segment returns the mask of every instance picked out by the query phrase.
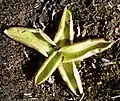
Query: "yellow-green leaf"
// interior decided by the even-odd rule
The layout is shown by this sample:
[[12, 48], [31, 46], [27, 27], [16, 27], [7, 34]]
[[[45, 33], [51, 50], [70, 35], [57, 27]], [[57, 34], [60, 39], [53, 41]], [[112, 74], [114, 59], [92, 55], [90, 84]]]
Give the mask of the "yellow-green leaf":
[[64, 43], [67, 43], [63, 41], [67, 41], [72, 42], [74, 37], [73, 30], [73, 22], [71, 12], [68, 10], [64, 10], [61, 20], [58, 30], [55, 36], [54, 41], [56, 43], [61, 43], [59, 44], [64, 45]]
[[88, 40], [87, 40], [83, 42], [79, 42], [68, 46], [63, 47], [58, 51], [62, 52], [62, 53], [64, 57], [63, 63], [64, 62], [68, 62], [82, 60], [96, 54], [101, 52], [111, 47], [115, 42], [116, 41], [110, 42], [112, 41], [107, 41], [103, 39], [90, 39]]
[[43, 38], [45, 40], [52, 45], [56, 46], [54, 45], [57, 45], [53, 42], [55, 41], [53, 41], [48, 37], [50, 36], [48, 36], [40, 29], [35, 29], [39, 32], [37, 33], [41, 33], [40, 34]]
[[[42, 30], [41, 33], [39, 28], [39, 30], [35, 29], [26, 28], [22, 27], [12, 27], [10, 28], [5, 30], [4, 33], [7, 35], [11, 38], [15, 40], [28, 46], [29, 47], [33, 48], [40, 52], [42, 54], [47, 57], [48, 56], [47, 53], [48, 52], [52, 50], [52, 48], [50, 44], [48, 44], [50, 43], [52, 44], [52, 40], [51, 43], [50, 40], [51, 40], [46, 34], [45, 36], [43, 32], [42, 34]], [[48, 43], [48, 40], [49, 42], [49, 43]]]
[[39, 70], [35, 78], [35, 83], [37, 84], [41, 84], [42, 83], [49, 78], [56, 69], [61, 62], [62, 61], [62, 57], [61, 53], [57, 53], [57, 51], [56, 51], [54, 52], [53, 52], [43, 64]]
[[83, 93], [83, 89], [81, 81], [80, 76], [78, 72], [75, 64], [73, 63], [75, 62], [69, 62], [67, 63], [62, 63], [59, 67], [58, 69], [63, 79], [67, 84], [70, 89], [74, 94], [78, 95]]

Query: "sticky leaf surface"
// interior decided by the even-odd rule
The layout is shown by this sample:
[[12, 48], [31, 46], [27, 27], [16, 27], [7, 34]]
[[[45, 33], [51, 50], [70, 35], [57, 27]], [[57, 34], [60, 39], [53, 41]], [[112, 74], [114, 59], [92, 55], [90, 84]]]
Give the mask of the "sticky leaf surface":
[[57, 53], [57, 51], [56, 51], [54, 52], [53, 52], [43, 64], [39, 70], [35, 78], [35, 83], [37, 84], [41, 84], [42, 83], [49, 78], [56, 69], [61, 62], [62, 61], [62, 57], [61, 53]]
[[[49, 43], [48, 42], [50, 39], [46, 36], [48, 35], [45, 36], [47, 37], [46, 39], [49, 39], [48, 41], [45, 40], [45, 38], [44, 39], [43, 36], [45, 37], [42, 32], [41, 31], [42, 35], [41, 37], [40, 31], [39, 31], [35, 29], [26, 28], [20, 27], [12, 27], [10, 28], [5, 30], [4, 33], [10, 37], [11, 38], [15, 40], [28, 46], [29, 47], [33, 48], [40, 52], [42, 54], [47, 57], [48, 56], [47, 53], [48, 52], [52, 50], [51, 44]], [[51, 42], [52, 44], [52, 41]]]
[[82, 60], [96, 54], [101, 52], [111, 47], [114, 43], [115, 42], [106, 41], [103, 39], [92, 39], [90, 40], [90, 39], [88, 40], [83, 42], [79, 42], [68, 46], [63, 47], [58, 51], [62, 52], [63, 56], [64, 56], [64, 58], [63, 62], [68, 62]]

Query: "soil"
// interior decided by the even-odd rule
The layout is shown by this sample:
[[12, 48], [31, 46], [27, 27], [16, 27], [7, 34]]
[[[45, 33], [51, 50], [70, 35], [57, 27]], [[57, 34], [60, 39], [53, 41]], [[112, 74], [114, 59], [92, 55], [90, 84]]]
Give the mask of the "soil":
[[[45, 32], [52, 38], [53, 38], [59, 24], [60, 19], [63, 11], [66, 5], [70, 5], [69, 8], [72, 13], [73, 17], [74, 24], [75, 36], [77, 35], [77, 25], [81, 26], [80, 27], [80, 36], [76, 37], [74, 41], [79, 41], [88, 38], [99, 37], [103, 37], [108, 40], [118, 40], [120, 36], [120, 0], [0, 0], [0, 101], [79, 101], [80, 97], [75, 96], [65, 85], [57, 71], [44, 83], [38, 86], [34, 85], [34, 78], [41, 64], [43, 63], [44, 57], [39, 53], [33, 49], [27, 47], [13, 40], [8, 37], [3, 33], [4, 29], [8, 28], [12, 26], [23, 26], [31, 28], [45, 28]], [[120, 101], [120, 58], [120, 41], [117, 41], [111, 48], [101, 53], [86, 59], [81, 62], [81, 66], [78, 68], [80, 72], [81, 77], [84, 90], [84, 96], [83, 101]], [[55, 16], [52, 16], [54, 13], [55, 11]], [[84, 31], [86, 33], [81, 33]]]

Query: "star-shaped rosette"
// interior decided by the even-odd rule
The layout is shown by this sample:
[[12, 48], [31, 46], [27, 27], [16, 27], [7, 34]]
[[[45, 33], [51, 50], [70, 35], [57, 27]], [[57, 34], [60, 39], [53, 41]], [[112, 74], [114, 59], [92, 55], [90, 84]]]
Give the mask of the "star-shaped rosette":
[[107, 49], [111, 47], [115, 42], [116, 41], [106, 41], [106, 40], [102, 38], [83, 40], [85, 41], [74, 43], [73, 41], [74, 37], [73, 24], [72, 15], [70, 11], [66, 9], [65, 9], [62, 16], [59, 27], [58, 26], [58, 31], [57, 31], [53, 41], [51, 40], [49, 36], [48, 36], [40, 29], [29, 28], [21, 27], [12, 27], [5, 30], [3, 32], [11, 38], [17, 41], [26, 45], [27, 46], [35, 49], [45, 56], [47, 58], [38, 71], [37, 75], [35, 77], [35, 84], [37, 84], [37, 85], [42, 83], [50, 77], [56, 69], [58, 69], [61, 75], [61, 76], [68, 86], [71, 91], [76, 95], [84, 94], [83, 93], [83, 89], [81, 79], [75, 63], [76, 61], [80, 61], [98, 53], [102, 52]]

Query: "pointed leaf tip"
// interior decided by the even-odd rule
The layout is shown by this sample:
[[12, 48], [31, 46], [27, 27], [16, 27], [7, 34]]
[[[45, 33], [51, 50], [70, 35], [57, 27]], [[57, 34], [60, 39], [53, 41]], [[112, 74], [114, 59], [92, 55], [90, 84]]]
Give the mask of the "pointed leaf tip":
[[59, 43], [59, 41], [61, 41], [60, 44], [64, 45], [65, 43], [66, 45], [66, 42], [62, 40], [70, 40], [68, 41], [72, 42], [74, 37], [73, 28], [73, 24], [72, 15], [70, 11], [68, 10], [64, 10], [60, 23], [58, 30], [55, 36], [54, 41], [55, 43]]
[[58, 69], [63, 79], [66, 83], [70, 89], [74, 94], [78, 96], [78, 95], [83, 93], [82, 82], [81, 84], [80, 76], [78, 72], [75, 64], [73, 63], [75, 62], [69, 62], [65, 63], [62, 63], [59, 67]]
[[15, 40], [26, 45], [27, 46], [35, 49], [45, 56], [48, 57], [48, 56], [47, 52], [51, 52], [49, 51], [53, 50], [52, 46], [45, 40], [44, 39], [38, 32], [40, 32], [36, 29], [27, 28], [21, 27], [10, 27], [12, 28], [5, 29], [4, 32], [5, 34], [14, 40]]
[[68, 46], [63, 47], [58, 51], [62, 52], [62, 53], [64, 57], [63, 63], [68, 62], [82, 60], [98, 53], [102, 52], [107, 49], [111, 47], [115, 42], [116, 41], [110, 42], [111, 41], [106, 41], [103, 39], [90, 39], [92, 40], [87, 40], [83, 42], [79, 42]]

